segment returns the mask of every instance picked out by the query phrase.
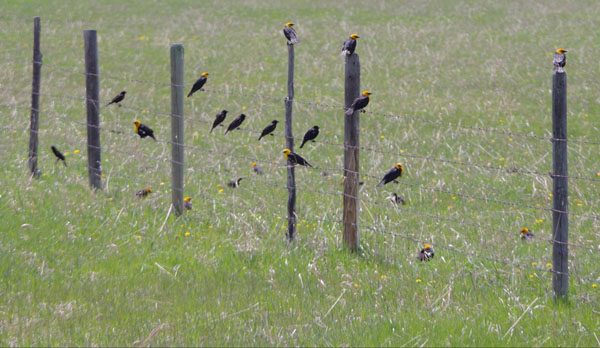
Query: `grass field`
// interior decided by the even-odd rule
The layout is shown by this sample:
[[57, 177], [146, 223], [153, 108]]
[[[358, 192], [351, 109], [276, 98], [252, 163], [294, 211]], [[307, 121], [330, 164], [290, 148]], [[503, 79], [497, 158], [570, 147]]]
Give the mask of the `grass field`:
[[[600, 118], [599, 81], [600, 4], [596, 1], [370, 1], [366, 2], [160, 1], [3, 1], [0, 17], [0, 105], [19, 104], [0, 108], [0, 346], [14, 345], [168, 345], [473, 346], [600, 346], [599, 220], [571, 215], [569, 242], [592, 249], [570, 246], [570, 291], [568, 303], [554, 304], [551, 278], [552, 214], [552, 182], [549, 176], [514, 173], [467, 164], [550, 172], [552, 168], [551, 142], [543, 139], [472, 130], [440, 123], [490, 128], [550, 138], [552, 54], [557, 47], [567, 48], [569, 138], [598, 141]], [[361, 174], [367, 182], [361, 189], [361, 253], [349, 255], [341, 244], [343, 147], [319, 142], [297, 151], [320, 169], [296, 169], [299, 227], [296, 241], [289, 245], [285, 241], [286, 199], [283, 124], [288, 52], [281, 31], [286, 21], [293, 21], [302, 41], [296, 48], [294, 132], [298, 137], [315, 124], [321, 127], [320, 141], [343, 144], [343, 117], [341, 109], [305, 103], [343, 105], [343, 59], [338, 55], [343, 41], [352, 32], [360, 34], [361, 88], [374, 92], [367, 113], [361, 115], [361, 144], [378, 152], [361, 151]], [[167, 214], [170, 203], [170, 146], [163, 141], [170, 139], [169, 46], [175, 42], [184, 44], [186, 90], [204, 70], [210, 73], [207, 91], [185, 100], [186, 195], [193, 198], [194, 209], [178, 218]], [[124, 131], [126, 135], [102, 131], [103, 192], [93, 192], [88, 188], [85, 125], [85, 87], [84, 66], [82, 30], [98, 29], [102, 102], [106, 103], [121, 90], [129, 91], [123, 107], [102, 108], [101, 127]], [[29, 179], [26, 167], [31, 79], [32, 16], [42, 15], [42, 89], [40, 123], [40, 180]], [[599, 144], [569, 143], [569, 175], [600, 180]], [[600, 182], [569, 179], [569, 212], [597, 216], [600, 205]], [[220, 109], [229, 109], [229, 121], [243, 111], [248, 115], [244, 130], [224, 136], [221, 128], [209, 135], [209, 123]], [[400, 184], [375, 188], [377, 180], [399, 160], [406, 170]], [[154, 129], [159, 142], [131, 136], [136, 117]], [[434, 245], [436, 256], [430, 263], [418, 263], [414, 257], [425, 241]], [[258, 143], [256, 133], [274, 119], [281, 120], [276, 135]], [[53, 144], [67, 153], [68, 168], [55, 163], [49, 148]], [[404, 196], [409, 204], [394, 208], [385, 198], [393, 191]], [[537, 237], [533, 243], [522, 243], [517, 232], [526, 225]], [[136, 199], [134, 192], [149, 185], [154, 191], [147, 199]], [[231, 190], [223, 184], [236, 177], [246, 177], [239, 189]], [[267, 174], [254, 176], [250, 164], [256, 158]], [[540, 209], [505, 205], [484, 199], [518, 203]], [[332, 176], [320, 176], [324, 167]], [[451, 161], [431, 161], [422, 156]]]

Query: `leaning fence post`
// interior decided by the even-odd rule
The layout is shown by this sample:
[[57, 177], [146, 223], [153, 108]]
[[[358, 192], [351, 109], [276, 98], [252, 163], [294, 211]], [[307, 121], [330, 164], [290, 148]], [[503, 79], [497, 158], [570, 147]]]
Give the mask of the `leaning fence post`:
[[552, 99], [552, 132], [553, 140], [552, 144], [553, 152], [553, 250], [552, 256], [553, 260], [553, 287], [555, 294], [555, 298], [567, 298], [568, 294], [568, 177], [567, 154], [567, 76], [565, 72], [555, 72], [553, 76]]
[[172, 44], [170, 49], [171, 69], [171, 136], [172, 158], [172, 203], [177, 215], [183, 214], [183, 182], [184, 170], [183, 166], [184, 158], [184, 111], [183, 107], [184, 59], [184, 48], [182, 44]]
[[[358, 250], [359, 244], [358, 214], [359, 158], [359, 111], [355, 111], [352, 116], [345, 116], [344, 128], [345, 132], [344, 137], [344, 186], [343, 209], [343, 222], [344, 226], [343, 235], [343, 239], [346, 245], [350, 250], [354, 251]], [[359, 55], [355, 53], [345, 57], [345, 109], [347, 109], [360, 94], [360, 68]]]
[[33, 57], [32, 91], [31, 101], [30, 124], [29, 160], [28, 161], [30, 171], [34, 177], [39, 177], [40, 173], [37, 166], [38, 150], [39, 111], [39, 103], [41, 78], [42, 54], [40, 48], [40, 42], [41, 28], [40, 17], [34, 17], [34, 34]]
[[101, 178], [101, 153], [99, 115], [100, 108], [99, 99], [99, 93], [100, 87], [98, 65], [97, 36], [96, 30], [84, 30], [84, 37], [85, 66], [86, 84], [86, 99], [87, 121], [87, 141], [88, 163], [88, 173], [90, 186], [96, 189], [102, 189]]
[[[292, 107], [294, 95], [294, 86], [293, 82], [294, 78], [294, 45], [288, 43], [288, 71], [287, 92], [287, 96], [285, 100], [285, 127], [286, 147], [292, 151], [294, 151], [294, 143], [292, 123]], [[293, 241], [295, 237], [296, 226], [296, 197], [295, 174], [295, 170], [294, 166], [288, 164], [287, 169], [287, 177], [288, 199], [287, 210], [288, 222], [287, 237], [288, 241]]]

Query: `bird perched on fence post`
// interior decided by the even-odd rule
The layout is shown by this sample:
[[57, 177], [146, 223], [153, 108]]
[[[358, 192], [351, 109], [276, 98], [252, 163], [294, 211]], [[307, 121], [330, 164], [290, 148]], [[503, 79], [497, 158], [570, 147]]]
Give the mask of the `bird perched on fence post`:
[[230, 131], [237, 129], [243, 122], [245, 120], [246, 116], [245, 114], [241, 114], [231, 122], [228, 126], [224, 134], [226, 134]]
[[297, 35], [295, 31], [292, 27], [294, 24], [290, 22], [286, 23], [284, 28], [283, 31], [284, 35], [287, 39], [289, 41], [288, 43], [289, 45], [293, 45], [299, 43], [300, 41], [297, 37]]
[[434, 257], [434, 251], [430, 244], [425, 244], [423, 248], [421, 250], [417, 255], [417, 259], [421, 261], [428, 261]]
[[533, 234], [528, 228], [525, 227], [521, 229], [520, 234], [521, 239], [525, 241], [530, 241], [534, 239], [534, 235]]
[[356, 39], [360, 37], [356, 34], [351, 34], [349, 38], [344, 41], [341, 55], [352, 55], [356, 49], [357, 43]]
[[315, 142], [315, 140], [314, 140], [319, 134], [319, 128], [318, 126], [314, 126], [305, 133], [302, 144], [301, 143], [300, 148], [302, 148], [306, 142], [311, 141]]
[[135, 193], [137, 197], [145, 197], [153, 191], [148, 187], [147, 188], [140, 190]]
[[285, 158], [289, 163], [293, 165], [297, 164], [305, 166], [312, 167], [312, 165], [310, 164], [303, 158], [299, 155], [286, 148], [281, 152], [283, 153]]
[[359, 110], [364, 113], [364, 108], [368, 105], [370, 100], [370, 96], [372, 93], [367, 90], [366, 90], [362, 92], [362, 95], [356, 98], [348, 109], [346, 110], [345, 115], [347, 116], [351, 116], [355, 113], [354, 112]]
[[206, 84], [207, 80], [207, 76], [210, 75], [206, 72], [202, 72], [201, 76], [194, 84], [192, 88], [188, 94], [187, 97], [188, 98], [197, 91], [199, 90], [203, 90], [202, 87]]
[[377, 187], [379, 187], [392, 181], [397, 182], [396, 179], [401, 176], [403, 172], [403, 168], [401, 164], [402, 163], [396, 163], [396, 165], [391, 170], [386, 173], [382, 179], [378, 184]]
[[65, 167], [67, 166], [66, 161], [66, 159], [63, 153], [58, 150], [53, 144], [51, 147], [51, 149], [53, 153], [57, 158], [56, 162], [59, 162], [57, 161], [62, 160]]
[[254, 172], [259, 175], [263, 175], [264, 173], [264, 172], [261, 166], [256, 163], [257, 162], [252, 162], [251, 166], [252, 166]]
[[211, 128], [210, 133], [212, 133], [212, 130], [217, 126], [221, 124], [225, 119], [228, 112], [227, 110], [223, 110], [218, 114], [217, 114]]
[[187, 210], [191, 210], [192, 208], [191, 198], [189, 197], [185, 197], [184, 200], [184, 209]]
[[239, 187], [240, 183], [243, 178], [240, 178], [236, 180], [232, 180], [228, 182], [227, 181], [227, 186], [233, 188], [235, 188]]
[[116, 104], [120, 107], [122, 106], [119, 104], [125, 97], [126, 91], [121, 91], [118, 95], [113, 98], [106, 106], [108, 106], [114, 103], [115, 104]]
[[560, 48], [555, 51], [553, 60], [554, 70], [557, 73], [565, 73], [564, 68], [566, 64], [566, 56], [567, 50]]
[[260, 141], [262, 137], [263, 137], [270, 134], [270, 135], [274, 135], [272, 134], [276, 128], [278, 122], [277, 120], [273, 120], [269, 125], [264, 128], [261, 134], [258, 139]]
[[134, 120], [134, 131], [142, 138], [149, 136], [155, 140], [156, 141], [153, 130], [149, 127], [143, 124], [138, 120]]

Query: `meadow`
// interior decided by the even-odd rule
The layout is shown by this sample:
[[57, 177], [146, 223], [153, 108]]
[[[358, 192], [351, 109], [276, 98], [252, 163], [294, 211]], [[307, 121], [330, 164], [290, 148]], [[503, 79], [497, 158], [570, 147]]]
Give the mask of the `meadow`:
[[[0, 20], [0, 346], [142, 346], [153, 345], [244, 346], [254, 345], [385, 346], [600, 346], [599, 221], [600, 194], [599, 136], [600, 2], [580, 0], [516, 1], [293, 1], [56, 1], [4, 0]], [[569, 161], [570, 231], [569, 301], [554, 303], [552, 288], [552, 212], [552, 179], [551, 106], [552, 54], [557, 47], [568, 49], [568, 139]], [[366, 183], [360, 189], [360, 253], [349, 253], [342, 245], [342, 203], [344, 62], [340, 54], [342, 42], [352, 33], [358, 33], [362, 88], [374, 93], [366, 113], [361, 115], [360, 173]], [[185, 100], [185, 195], [192, 197], [193, 209], [179, 217], [170, 213], [170, 46], [173, 42], [185, 45], [185, 92], [204, 71], [211, 73], [205, 90]], [[297, 151], [317, 168], [296, 169], [298, 230], [295, 242], [286, 243], [286, 190], [283, 125], [287, 72], [287, 47], [281, 30], [287, 21], [293, 21], [301, 41], [296, 47], [294, 135], [300, 138], [311, 126], [320, 125], [319, 139]], [[122, 90], [129, 92], [122, 106], [101, 108], [103, 191], [90, 190], [87, 175], [83, 33], [87, 29], [98, 30], [101, 99], [105, 104]], [[40, 122], [39, 179], [32, 179], [27, 172], [33, 16], [41, 16], [43, 62]], [[208, 133], [214, 116], [222, 109], [230, 110], [226, 124], [243, 111], [248, 117], [240, 130], [224, 136], [222, 127]], [[398, 161], [406, 168], [400, 183], [376, 188], [377, 180]], [[132, 132], [135, 118], [152, 127], [159, 142], [139, 138]], [[414, 258], [425, 242], [434, 245], [435, 259], [424, 264]], [[259, 130], [275, 119], [281, 121], [274, 136], [257, 141]], [[65, 151], [68, 167], [55, 162], [50, 144]], [[537, 238], [527, 244], [518, 237], [520, 228], [529, 227]], [[405, 197], [407, 205], [393, 205], [386, 199], [393, 191]], [[245, 177], [238, 189], [227, 188], [227, 180]], [[154, 191], [144, 200], [134, 194], [146, 186]], [[265, 169], [262, 177], [251, 172], [253, 160]]]

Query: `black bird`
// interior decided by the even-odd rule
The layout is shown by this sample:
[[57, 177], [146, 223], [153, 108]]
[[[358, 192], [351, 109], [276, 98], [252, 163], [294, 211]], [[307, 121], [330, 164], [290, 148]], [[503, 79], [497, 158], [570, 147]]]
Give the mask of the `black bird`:
[[264, 173], [264, 172], [261, 166], [256, 163], [257, 162], [252, 162], [251, 166], [252, 166], [254, 172], [258, 174], [259, 175], [263, 175]]
[[369, 103], [370, 99], [370, 95], [373, 94], [367, 90], [363, 91], [361, 96], [357, 97], [353, 102], [351, 106], [346, 110], [345, 115], [348, 116], [352, 116], [355, 111], [361, 110], [365, 108]]
[[314, 139], [318, 136], [319, 132], [319, 128], [318, 126], [314, 126], [305, 133], [302, 144], [301, 143], [300, 148], [302, 148], [306, 142], [311, 141], [315, 141]]
[[346, 41], [345, 39], [343, 46], [341, 55], [348, 55], [348, 56], [353, 54], [356, 48], [357, 43], [356, 39], [360, 37], [356, 34], [352, 34]]
[[377, 186], [378, 187], [393, 181], [396, 182], [396, 179], [401, 176], [403, 172], [403, 168], [401, 164], [400, 163], [396, 163], [395, 167], [386, 173], [382, 179]]
[[221, 124], [225, 119], [228, 112], [227, 110], [222, 110], [221, 113], [217, 114], [211, 128], [210, 133], [212, 133], [212, 130], [217, 126]]
[[57, 161], [62, 160], [64, 165], [67, 166], [66, 161], [64, 154], [59, 151], [53, 144], [51, 147], [51, 149], [52, 151], [57, 158], [56, 162], [59, 162]]
[[125, 98], [126, 91], [122, 91], [109, 102], [109, 103], [105, 105], [108, 106], [113, 103], [118, 105], [119, 107], [122, 105], [118, 104]]
[[406, 205], [406, 204], [405, 200], [403, 196], [398, 196], [397, 193], [393, 192], [391, 198], [390, 196], [391, 201], [395, 204], [399, 204]]
[[145, 188], [136, 192], [136, 196], [141, 197], [145, 197], [149, 195], [152, 191], [149, 187], [147, 188]]
[[273, 120], [269, 125], [264, 128], [259, 138], [257, 139], [259, 140], [263, 137], [270, 134], [273, 135], [272, 133], [273, 133], [276, 127], [278, 122], [277, 120]]
[[293, 45], [300, 42], [295, 31], [292, 27], [294, 24], [290, 22], [286, 23], [284, 28], [283, 31], [284, 35], [287, 39], [289, 42], [289, 44]]
[[428, 261], [434, 257], [434, 251], [430, 244], [425, 244], [424, 246], [417, 255], [417, 259], [421, 261]]
[[232, 180], [227, 183], [227, 186], [232, 188], [236, 188], [239, 187], [240, 183], [240, 181], [244, 178], [240, 178], [236, 180]]
[[285, 158], [293, 165], [297, 164], [306, 166], [311, 167], [312, 167], [312, 165], [299, 155], [286, 148], [282, 151], [284, 155]]
[[206, 72], [203, 72], [201, 76], [194, 84], [187, 96], [188, 98], [197, 91], [199, 90], [203, 90], [202, 88], [205, 84], [207, 81], [207, 76], [210, 75]]
[[155, 140], [156, 141], [153, 130], [149, 127], [143, 124], [138, 120], [134, 120], [134, 131], [142, 138], [149, 136]]
[[245, 119], [246, 115], [245, 114], [241, 114], [231, 122], [228, 126], [224, 134], [226, 134], [230, 131], [232, 131], [236, 129], [242, 124]]
[[534, 239], [534, 235], [533, 234], [527, 227], [523, 228], [522, 229], [520, 232], [521, 239], [525, 241], [530, 241]]

